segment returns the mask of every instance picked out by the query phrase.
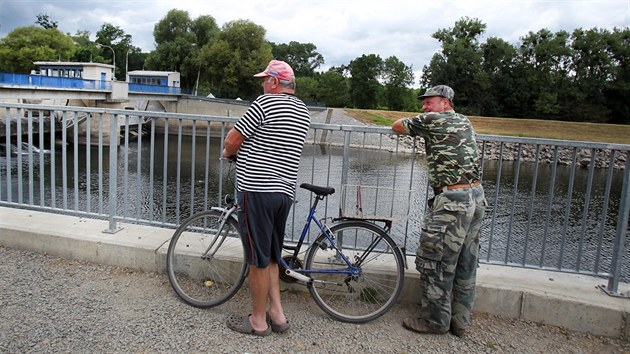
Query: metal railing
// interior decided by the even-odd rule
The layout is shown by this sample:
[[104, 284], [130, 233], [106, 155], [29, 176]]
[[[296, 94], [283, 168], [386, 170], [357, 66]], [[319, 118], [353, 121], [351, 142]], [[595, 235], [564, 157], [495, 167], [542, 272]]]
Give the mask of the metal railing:
[[141, 84], [133, 83], [129, 83], [128, 88], [129, 92], [146, 93], [152, 93], [175, 94], [181, 94], [182, 92], [181, 88], [177, 87], [167, 86], [155, 85]]
[[[112, 81], [105, 81], [89, 79], [61, 77], [57, 77], [41, 75], [33, 75], [9, 73], [0, 72], [0, 84], [22, 86], [47, 87], [65, 89], [97, 90], [102, 91], [112, 91]], [[182, 90], [178, 87], [155, 85], [132, 83], [128, 83], [128, 91], [136, 93], [151, 93], [174, 94], [181, 94]]]
[[110, 81], [91, 80], [87, 79], [62, 77], [58, 77], [39, 75], [31, 75], [0, 72], [0, 84], [24, 86], [51, 87], [57, 88], [72, 89], [96, 90], [111, 91], [112, 89], [112, 85]]
[[[233, 188], [225, 174], [225, 162], [219, 159], [225, 134], [238, 118], [120, 110], [0, 103], [0, 161], [0, 205], [109, 220], [108, 232], [115, 233], [123, 222], [173, 228], [189, 215], [221, 203], [223, 195]], [[630, 258], [626, 249], [630, 208], [630, 172], [629, 145], [478, 135], [484, 174], [483, 184], [489, 204], [480, 239], [480, 262], [576, 273], [608, 278], [608, 284], [601, 288], [611, 295], [624, 296], [618, 293], [618, 282], [630, 280]], [[415, 251], [426, 201], [432, 194], [427, 185], [426, 166], [421, 141], [393, 135], [387, 127], [324, 124], [318, 121], [315, 113], [301, 162], [298, 181], [333, 186], [338, 192], [327, 199], [318, 214], [331, 218], [346, 215], [388, 218], [394, 221], [392, 235], [411, 255]], [[287, 225], [288, 238], [302, 228], [303, 215], [311, 197], [308, 192], [298, 189], [296, 203]]]

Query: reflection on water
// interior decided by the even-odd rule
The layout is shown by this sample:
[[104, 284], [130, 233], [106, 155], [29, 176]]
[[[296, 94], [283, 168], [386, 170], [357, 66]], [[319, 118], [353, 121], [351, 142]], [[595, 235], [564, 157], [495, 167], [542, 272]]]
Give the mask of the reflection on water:
[[[606, 198], [607, 170], [598, 170], [593, 174], [591, 189], [588, 196], [588, 169], [558, 166], [555, 180], [551, 180], [552, 172], [551, 165], [541, 164], [538, 168], [538, 177], [534, 179], [535, 168], [534, 164], [503, 162], [500, 172], [498, 162], [486, 161], [484, 165], [484, 188], [490, 205], [483, 225], [480, 249], [481, 261], [540, 266], [555, 269], [566, 268], [583, 271], [603, 272], [609, 269], [616, 228], [623, 171], [613, 173], [608, 204]], [[172, 227], [193, 213], [220, 204], [221, 195], [233, 189], [232, 181], [220, 172], [219, 138], [184, 138], [157, 136], [151, 141], [147, 139], [132, 142], [117, 149], [117, 213], [125, 219], [157, 223]], [[411, 156], [365, 149], [353, 149], [350, 154], [346, 186], [342, 184], [343, 151], [341, 147], [325, 147], [307, 145], [304, 150], [298, 182], [333, 186], [338, 192], [322, 203], [318, 212], [319, 217], [337, 217], [340, 213], [387, 216], [395, 219], [392, 235], [401, 244], [406, 244], [408, 253], [413, 254], [418, 243], [417, 239], [427, 196], [425, 160], [419, 157], [414, 163]], [[26, 155], [12, 155], [8, 160], [4, 151], [0, 160], [0, 199], [106, 215], [109, 211], [109, 151], [82, 147], [75, 152], [72, 147], [50, 146], [47, 153], [35, 153], [31, 162]], [[311, 200], [310, 192], [298, 188], [295, 206], [286, 232], [294, 238], [299, 237]], [[623, 281], [630, 280], [628, 267], [622, 267]], [[19, 190], [17, 180], [30, 181]], [[624, 252], [624, 265], [629, 263], [629, 255]], [[414, 173], [414, 179], [409, 179], [411, 168]], [[517, 167], [519, 178], [515, 179]]]

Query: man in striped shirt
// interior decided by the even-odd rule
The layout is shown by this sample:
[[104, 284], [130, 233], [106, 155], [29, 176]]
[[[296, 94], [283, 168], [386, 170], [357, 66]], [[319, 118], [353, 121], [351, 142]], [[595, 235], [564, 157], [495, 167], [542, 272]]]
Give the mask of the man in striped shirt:
[[[302, 150], [310, 124], [310, 116], [305, 104], [295, 96], [295, 78], [292, 68], [284, 61], [272, 60], [264, 71], [253, 76], [264, 78], [262, 85], [264, 93], [255, 100], [245, 114], [227, 134], [223, 152], [224, 157], [237, 156], [237, 196], [239, 227], [249, 269], [249, 282], [252, 300], [252, 313], [243, 317], [230, 316], [227, 326], [238, 332], [264, 336], [274, 331], [283, 332], [289, 328], [281, 303], [278, 260], [281, 256], [286, 222], [295, 194], [297, 175]], [[267, 299], [270, 305], [267, 311]]]

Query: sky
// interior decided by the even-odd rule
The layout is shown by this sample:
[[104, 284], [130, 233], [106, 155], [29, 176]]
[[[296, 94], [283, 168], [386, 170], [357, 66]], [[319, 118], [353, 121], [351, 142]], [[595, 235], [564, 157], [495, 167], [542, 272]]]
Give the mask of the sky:
[[205, 15], [211, 15], [220, 27], [228, 22], [241, 19], [249, 20], [265, 28], [267, 40], [277, 43], [297, 42], [314, 44], [326, 62], [320, 70], [349, 63], [362, 55], [377, 54], [383, 59], [394, 56], [412, 68], [418, 81], [422, 69], [440, 49], [440, 43], [431, 36], [436, 30], [453, 28], [456, 21], [466, 17], [486, 23], [486, 31], [479, 41], [483, 43], [487, 38], [497, 37], [516, 45], [527, 33], [547, 29], [552, 31], [599, 28], [610, 30], [630, 26], [630, 0], [586, 0], [582, 1], [554, 0], [504, 0], [396, 1], [345, 0], [241, 1], [186, 0], [170, 1], [121, 0], [0, 0], [0, 39], [17, 27], [34, 25], [38, 14], [47, 14], [62, 32], [73, 34], [80, 30], [88, 30], [93, 41], [97, 32], [104, 23], [109, 23], [122, 29], [132, 36], [132, 44], [145, 52], [154, 51], [153, 28], [171, 9], [186, 10], [192, 19]]

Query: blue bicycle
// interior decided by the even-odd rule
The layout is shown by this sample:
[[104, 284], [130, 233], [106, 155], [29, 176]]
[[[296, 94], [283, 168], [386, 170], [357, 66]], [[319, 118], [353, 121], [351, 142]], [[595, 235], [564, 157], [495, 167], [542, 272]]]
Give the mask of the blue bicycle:
[[[389, 235], [392, 220], [368, 218], [332, 218], [330, 225], [315, 216], [319, 201], [334, 193], [334, 188], [303, 183], [300, 187], [314, 193], [314, 199], [300, 237], [296, 243], [284, 245], [285, 255], [280, 262], [282, 280], [306, 285], [313, 299], [322, 310], [336, 320], [351, 323], [364, 323], [382, 316], [395, 304], [403, 288], [404, 274], [404, 253]], [[234, 195], [225, 195], [225, 207], [215, 207], [191, 216], [178, 227], [170, 242], [167, 254], [167, 270], [170, 283], [179, 297], [192, 306], [206, 308], [217, 306], [231, 299], [242, 286], [247, 275], [248, 266], [244, 261], [244, 252], [239, 235]], [[306, 242], [309, 230], [314, 223], [320, 233], [309, 246]], [[304, 261], [300, 257], [305, 252]]]

